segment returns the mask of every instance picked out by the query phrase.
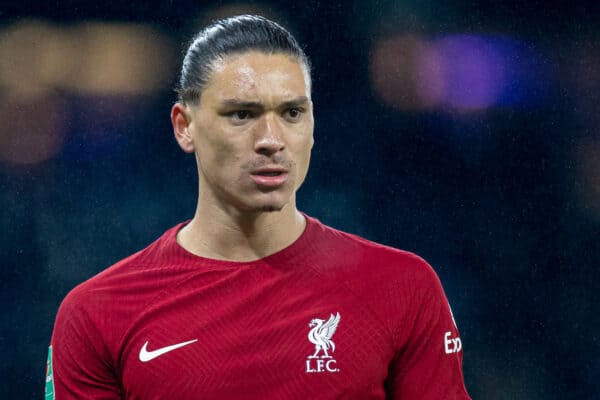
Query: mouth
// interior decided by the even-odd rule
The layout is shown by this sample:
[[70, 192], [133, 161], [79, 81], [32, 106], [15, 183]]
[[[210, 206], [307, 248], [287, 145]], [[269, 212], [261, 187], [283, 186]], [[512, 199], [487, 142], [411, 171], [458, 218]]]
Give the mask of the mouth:
[[282, 185], [286, 182], [288, 175], [287, 171], [282, 168], [261, 168], [251, 172], [250, 175], [251, 179], [259, 186], [267, 188], [274, 188], [278, 187]]
[[282, 171], [264, 171], [266, 172], [261, 172], [255, 173], [252, 175], [267, 176], [278, 176], [282, 174], [284, 172]]
[[279, 174], [287, 172], [287, 170], [286, 169], [282, 167], [276, 166], [269, 167], [265, 166], [266, 167], [257, 168], [251, 171], [251, 174], [256, 175], [261, 175], [272, 176], [279, 175]]

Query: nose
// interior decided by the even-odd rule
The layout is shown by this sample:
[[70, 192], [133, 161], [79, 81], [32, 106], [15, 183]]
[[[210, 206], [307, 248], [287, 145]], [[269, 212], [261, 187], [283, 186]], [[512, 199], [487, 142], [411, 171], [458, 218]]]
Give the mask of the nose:
[[271, 155], [280, 151], [284, 150], [285, 146], [283, 139], [283, 133], [280, 121], [278, 121], [277, 116], [272, 113], [267, 113], [261, 117], [261, 123], [256, 127], [255, 140], [254, 146], [257, 153], [265, 155]]

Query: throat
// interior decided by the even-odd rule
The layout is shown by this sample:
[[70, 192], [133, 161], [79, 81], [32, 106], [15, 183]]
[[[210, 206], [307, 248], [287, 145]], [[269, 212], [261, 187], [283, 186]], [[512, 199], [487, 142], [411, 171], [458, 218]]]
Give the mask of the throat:
[[234, 220], [218, 221], [214, 218], [203, 219], [196, 215], [192, 221], [178, 232], [177, 241], [184, 249], [195, 255], [205, 258], [227, 261], [248, 262], [257, 260], [273, 254], [287, 247], [297, 240], [304, 230], [306, 223], [304, 216], [294, 209], [295, 213], [290, 218], [286, 216], [284, 210], [280, 212], [261, 212], [254, 221], [244, 221]]

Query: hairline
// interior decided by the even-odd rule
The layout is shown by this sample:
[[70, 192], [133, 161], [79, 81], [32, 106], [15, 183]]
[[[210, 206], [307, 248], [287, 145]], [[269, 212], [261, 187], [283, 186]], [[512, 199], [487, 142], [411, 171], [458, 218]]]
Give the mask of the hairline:
[[288, 57], [298, 63], [302, 68], [304, 77], [307, 81], [309, 92], [312, 92], [312, 84], [311, 67], [309, 61], [305, 56], [281, 49], [265, 49], [258, 47], [250, 47], [242, 49], [229, 51], [224, 54], [216, 54], [213, 58], [207, 65], [209, 66], [209, 71], [206, 77], [206, 83], [202, 87], [189, 89], [197, 92], [198, 94], [194, 100], [188, 101], [184, 100], [182, 94], [179, 94], [177, 102], [188, 105], [199, 105], [203, 91], [210, 82], [216, 69], [218, 63], [228, 63], [232, 58], [242, 56], [251, 53], [260, 53], [266, 55], [283, 55]]

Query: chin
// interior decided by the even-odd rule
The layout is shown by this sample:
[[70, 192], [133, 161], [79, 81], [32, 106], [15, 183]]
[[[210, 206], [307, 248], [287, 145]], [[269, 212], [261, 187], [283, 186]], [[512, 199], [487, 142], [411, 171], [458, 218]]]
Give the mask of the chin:
[[264, 194], [259, 197], [254, 199], [254, 204], [249, 203], [249, 208], [259, 212], [277, 212], [282, 210], [286, 205], [290, 203], [290, 197], [284, 194], [280, 193], [269, 193], [268, 195]]
[[244, 198], [240, 196], [237, 200], [237, 208], [241, 211], [252, 213], [271, 212], [278, 212], [283, 210], [287, 206], [294, 202], [293, 197], [294, 199], [293, 193], [274, 191], [270, 192], [264, 193], [255, 193]]

